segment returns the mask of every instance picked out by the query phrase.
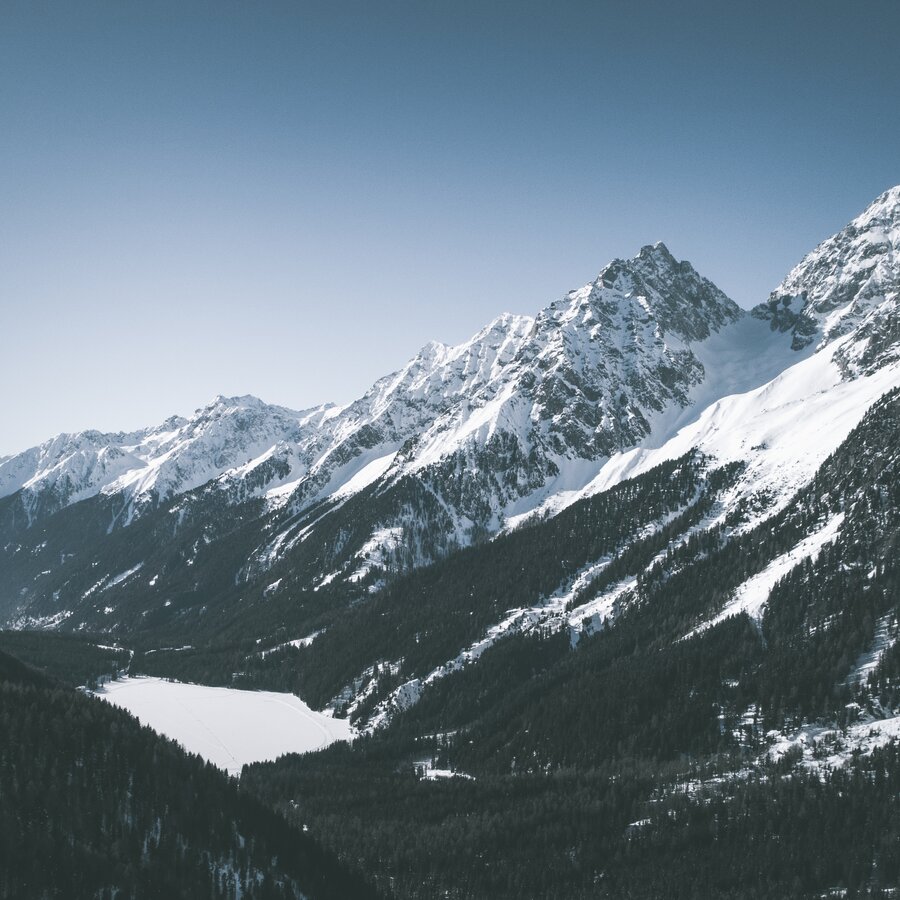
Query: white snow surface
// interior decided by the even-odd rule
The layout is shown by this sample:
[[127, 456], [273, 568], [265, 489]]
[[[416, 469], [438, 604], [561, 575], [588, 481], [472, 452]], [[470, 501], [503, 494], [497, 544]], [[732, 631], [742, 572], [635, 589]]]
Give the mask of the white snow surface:
[[273, 760], [286, 753], [302, 753], [317, 750], [339, 740], [352, 740], [353, 734], [349, 722], [315, 712], [293, 694], [258, 691], [249, 691], [176, 682], [150, 677], [125, 677], [107, 684], [96, 694], [114, 705], [126, 709], [145, 724], [232, 775], [239, 775], [243, 765], [261, 761]]
[[468, 780], [474, 780], [474, 776], [461, 772], [443, 768], [435, 768], [433, 759], [427, 758], [414, 763], [414, 767], [417, 772], [420, 779], [434, 781], [451, 778], [460, 778]]
[[396, 450], [392, 452], [367, 461], [351, 476], [342, 482], [339, 487], [329, 494], [332, 498], [344, 498], [357, 493], [384, 476], [392, 464], [397, 454]]
[[139, 571], [145, 563], [141, 562], [128, 570], [116, 575], [104, 584], [101, 590], [106, 590], [123, 582]]
[[268, 649], [260, 651], [259, 655], [263, 658], [288, 646], [298, 648], [310, 646], [315, 640], [319, 636], [327, 630], [323, 628], [313, 632], [306, 636], [278, 644]]

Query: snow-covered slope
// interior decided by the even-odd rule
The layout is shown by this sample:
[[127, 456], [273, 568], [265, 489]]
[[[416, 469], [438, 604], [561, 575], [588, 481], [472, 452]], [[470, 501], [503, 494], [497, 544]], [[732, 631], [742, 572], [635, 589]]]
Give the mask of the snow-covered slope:
[[283, 468], [275, 464], [307, 434], [315, 432], [331, 408], [326, 406], [300, 412], [266, 404], [251, 396], [228, 398], [219, 396], [188, 419], [172, 417], [159, 426], [132, 433], [103, 434], [95, 431], [62, 435], [0, 463], [0, 498], [21, 490], [26, 509], [48, 513], [99, 493], [122, 494], [131, 499], [165, 498], [192, 490], [233, 467], [255, 459], [254, 469], [268, 462], [275, 478]]
[[[23, 529], [96, 494], [108, 503], [99, 519], [112, 531], [177, 500], [172, 541], [183, 522], [195, 523], [183, 564], [194, 565], [199, 547], [227, 533], [222, 510], [252, 501], [241, 552], [229, 576], [233, 584], [248, 583], [279, 563], [306, 587], [361, 582], [372, 569], [424, 564], [447, 552], [513, 527], [537, 512], [553, 514], [578, 499], [697, 448], [714, 461], [747, 464], [726, 505], [751, 509], [748, 526], [781, 508], [863, 416], [869, 406], [900, 379], [900, 224], [900, 187], [880, 196], [865, 213], [806, 257], [762, 307], [746, 314], [687, 262], [676, 260], [662, 243], [644, 247], [633, 259], [612, 261], [592, 282], [548, 305], [534, 317], [502, 315], [456, 348], [430, 342], [400, 370], [381, 379], [353, 404], [294, 411], [249, 397], [218, 398], [192, 416], [130, 434], [67, 434], [0, 462], [0, 514], [13, 553]], [[20, 560], [13, 590], [20, 611], [39, 594], [48, 616], [51, 597], [72, 587], [41, 588], [50, 560], [33, 573]], [[85, 579], [87, 586], [141, 563], [143, 555]]]
[[[638, 447], [612, 457], [583, 491], [551, 500], [554, 511], [578, 498], [605, 490], [618, 482], [646, 471], [666, 459], [675, 459], [695, 446], [717, 462], [745, 461], [749, 464], [734, 494], [734, 499], [766, 496], [759, 515], [769, 515], [785, 504], [794, 492], [810, 480], [820, 464], [842, 442], [877, 398], [900, 383], [900, 364], [894, 363], [860, 379], [846, 380], [839, 364], [828, 353], [819, 353], [796, 364], [757, 389], [724, 398], [705, 408], [697, 420], [686, 426], [659, 447]], [[853, 339], [850, 334], [834, 345], [837, 353]]]
[[[649, 432], [652, 417], [672, 406], [686, 406], [692, 388], [704, 381], [706, 374], [693, 348], [742, 315], [739, 309], [712, 284], [699, 276], [688, 263], [676, 261], [662, 244], [644, 247], [634, 260], [613, 262], [591, 283], [547, 307], [533, 321], [506, 364], [482, 384], [464, 385], [455, 402], [419, 437], [408, 456], [409, 464], [420, 469], [473, 441], [483, 444], [500, 431], [513, 431], [529, 450], [538, 449], [552, 470], [558, 459], [575, 458], [596, 459], [636, 442]], [[447, 362], [470, 356], [471, 344], [448, 351]]]
[[[900, 185], [881, 195], [867, 210], [836, 235], [823, 242], [795, 268], [764, 304], [699, 347], [696, 353], [716, 382], [695, 389], [690, 406], [655, 421], [651, 434], [636, 447], [613, 455], [580, 490], [556, 492], [537, 509], [542, 513], [558, 511], [580, 497], [593, 494], [696, 447], [720, 463], [741, 460], [749, 465], [734, 493], [734, 501], [765, 497], [765, 503], [757, 503], [759, 516], [769, 515], [781, 507], [860, 421], [869, 407], [885, 392], [900, 383]], [[791, 331], [791, 349], [786, 351], [786, 331]]]
[[[382, 459], [397, 453], [379, 477], [396, 480], [411, 473], [426, 480], [460, 519], [493, 530], [516, 503], [535, 504], [541, 491], [554, 491], [562, 482], [594, 472], [597, 461], [646, 437], [661, 414], [690, 405], [694, 388], [710, 383], [700, 359], [702, 345], [742, 316], [735, 304], [685, 262], [677, 262], [662, 244], [643, 248], [633, 260], [615, 260], [591, 283], [550, 305], [534, 318], [504, 315], [456, 348], [430, 343], [400, 371], [381, 380], [364, 396], [329, 419], [310, 448], [308, 474], [298, 480], [291, 495], [279, 489], [276, 498], [296, 512], [311, 501], [331, 494], [346, 495], [341, 485], [358, 474], [357, 458]], [[459, 474], [477, 479], [477, 491], [459, 491]]]

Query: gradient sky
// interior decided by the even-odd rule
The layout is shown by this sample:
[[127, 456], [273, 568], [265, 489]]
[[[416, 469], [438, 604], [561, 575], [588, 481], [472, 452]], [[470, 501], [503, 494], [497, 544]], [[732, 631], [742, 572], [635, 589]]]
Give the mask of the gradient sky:
[[0, 9], [0, 313], [2, 325], [0, 455], [22, 449], [61, 431], [130, 429], [191, 411], [219, 394], [251, 393], [294, 408], [352, 399], [431, 339], [459, 343], [502, 311], [530, 313], [594, 276], [606, 262], [660, 239], [745, 307], [762, 300], [800, 257], [900, 179], [900, 1], [837, 2], [427, 2], [57, 2], [5, 0]]

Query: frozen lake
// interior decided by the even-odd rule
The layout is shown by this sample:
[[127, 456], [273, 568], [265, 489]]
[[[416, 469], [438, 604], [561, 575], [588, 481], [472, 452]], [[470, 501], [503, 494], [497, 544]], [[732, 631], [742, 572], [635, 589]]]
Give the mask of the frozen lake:
[[352, 732], [348, 721], [329, 717], [314, 711], [293, 694], [241, 690], [174, 682], [152, 677], [127, 677], [107, 684], [96, 695], [113, 704], [126, 709], [146, 725], [181, 744], [184, 748], [234, 775], [239, 775], [243, 764], [274, 759], [285, 753], [318, 750], [338, 740], [350, 740]]

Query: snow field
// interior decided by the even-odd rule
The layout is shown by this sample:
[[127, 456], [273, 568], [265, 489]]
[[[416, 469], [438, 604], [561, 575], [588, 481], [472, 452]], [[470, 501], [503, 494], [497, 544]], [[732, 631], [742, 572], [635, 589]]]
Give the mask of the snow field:
[[154, 730], [177, 741], [187, 751], [196, 754], [232, 775], [238, 776], [244, 764], [273, 760], [286, 753], [302, 753], [321, 749], [338, 740], [351, 741], [353, 734], [349, 721], [332, 718], [314, 711], [293, 694], [242, 690], [166, 681], [151, 677], [126, 677], [106, 684], [97, 695], [114, 705], [125, 709]]

